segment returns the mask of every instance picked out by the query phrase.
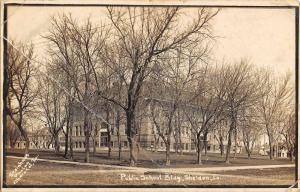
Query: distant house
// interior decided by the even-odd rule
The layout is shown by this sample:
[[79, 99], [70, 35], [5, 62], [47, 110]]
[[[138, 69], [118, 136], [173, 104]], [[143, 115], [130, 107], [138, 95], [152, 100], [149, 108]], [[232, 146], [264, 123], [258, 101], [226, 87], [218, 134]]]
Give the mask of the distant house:
[[[47, 128], [43, 128], [41, 129], [29, 132], [28, 134], [29, 142], [30, 140], [29, 147], [31, 149], [53, 149], [54, 147], [51, 140], [51, 135], [48, 131]], [[25, 139], [24, 141], [23, 137], [19, 137], [15, 145], [15, 148], [20, 149], [24, 149], [26, 144]]]
[[[273, 153], [275, 157], [284, 158], [288, 158], [289, 154], [288, 153], [288, 149], [287, 151], [286, 147], [283, 142], [282, 139], [279, 138], [279, 139], [276, 144], [275, 142], [275, 147], [273, 149]], [[269, 146], [269, 142], [267, 134], [262, 134], [258, 141], [259, 143], [260, 141], [260, 147], [261, 145], [259, 152], [260, 155], [269, 155], [270, 151]]]

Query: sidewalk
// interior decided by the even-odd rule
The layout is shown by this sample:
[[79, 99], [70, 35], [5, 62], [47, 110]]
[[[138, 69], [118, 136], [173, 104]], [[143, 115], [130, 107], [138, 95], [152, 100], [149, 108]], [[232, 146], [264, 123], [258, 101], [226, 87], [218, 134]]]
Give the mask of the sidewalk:
[[[222, 167], [214, 167], [196, 168], [173, 168], [179, 171], [196, 172], [216, 171], [222, 171], [235, 170], [252, 169], [267, 169], [274, 168], [291, 167], [295, 167], [295, 164], [285, 164], [281, 165], [268, 165], [250, 166], [240, 166]], [[169, 169], [163, 168], [165, 169], [159, 169], [162, 171], [167, 170], [171, 170]]]

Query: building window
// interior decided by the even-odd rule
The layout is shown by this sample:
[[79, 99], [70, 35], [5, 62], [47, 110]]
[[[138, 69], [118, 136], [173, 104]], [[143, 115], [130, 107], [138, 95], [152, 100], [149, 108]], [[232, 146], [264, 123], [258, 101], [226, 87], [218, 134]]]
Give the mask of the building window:
[[78, 136], [78, 126], [75, 126], [75, 136]]
[[83, 147], [81, 146], [81, 142], [79, 142], [79, 148]]
[[107, 147], [108, 145], [108, 136], [107, 132], [101, 132], [100, 135], [101, 133], [100, 140], [101, 143], [100, 144], [101, 147]]
[[128, 147], [128, 142], [126, 141], [124, 141], [124, 147]]
[[75, 148], [79, 147], [77, 146], [77, 142], [75, 142]]
[[190, 145], [186, 144], [186, 150], [189, 150], [189, 146]]
[[193, 142], [191, 145], [191, 150], [195, 150], [195, 144]]
[[104, 122], [102, 122], [101, 125], [101, 129], [107, 129], [108, 127], [108, 125]]
[[164, 142], [161, 142], [161, 147], [165, 146], [164, 145]]

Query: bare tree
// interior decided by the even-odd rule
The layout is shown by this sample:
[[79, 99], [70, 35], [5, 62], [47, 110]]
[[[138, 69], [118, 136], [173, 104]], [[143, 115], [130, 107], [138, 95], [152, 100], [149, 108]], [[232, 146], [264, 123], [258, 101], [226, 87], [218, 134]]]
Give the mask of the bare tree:
[[214, 138], [216, 139], [219, 145], [220, 155], [222, 156], [224, 155], [225, 147], [225, 143], [226, 139], [228, 136], [228, 130], [227, 119], [223, 119], [217, 123], [213, 129]]
[[[108, 16], [113, 28], [111, 33], [113, 37], [107, 48], [106, 56], [110, 58], [109, 60], [116, 75], [125, 82], [126, 86], [125, 95], [125, 101], [119, 101], [105, 94], [105, 92], [100, 92], [101, 96], [123, 108], [126, 114], [127, 123], [126, 124], [126, 132], [130, 148], [130, 163], [133, 167], [137, 160], [137, 152], [138, 148], [135, 125], [135, 118], [136, 108], [140, 97], [143, 84], [145, 80], [151, 72], [154, 61], [157, 56], [181, 45], [186, 47], [195, 42], [200, 42], [203, 38], [211, 35], [209, 22], [217, 13], [205, 8], [199, 8], [197, 17], [192, 21], [188, 23], [187, 27], [178, 28], [178, 19], [181, 14], [178, 7], [163, 8], [137, 7], [120, 8], [112, 7], [108, 7]], [[123, 63], [111, 59], [112, 58], [120, 58], [113, 54], [117, 52], [123, 57]]]
[[175, 142], [175, 149], [176, 155], [178, 152], [180, 148], [180, 152], [181, 156], [183, 154], [182, 139], [182, 128], [185, 119], [183, 110], [177, 110], [174, 116], [174, 129], [173, 134]]
[[222, 99], [226, 106], [226, 115], [230, 123], [229, 127], [228, 138], [225, 163], [229, 163], [230, 153], [233, 133], [236, 131], [237, 125], [238, 117], [242, 109], [247, 108], [253, 105], [263, 96], [262, 92], [265, 81], [265, 77], [263, 75], [259, 75], [249, 63], [247, 60], [241, 60], [240, 62], [232, 65], [223, 65], [220, 70], [220, 76], [222, 80], [222, 84], [225, 88], [225, 95]]
[[71, 93], [71, 95], [65, 95], [66, 99], [65, 105], [66, 119], [66, 131], [64, 131], [65, 137], [65, 155], [64, 153], [65, 158], [68, 158], [68, 148], [70, 149], [69, 156], [70, 159], [73, 159], [73, 134], [72, 136], [73, 130], [74, 115], [74, 111], [73, 107], [75, 104], [74, 94], [72, 92], [72, 86], [70, 82], [69, 80], [68, 82], [69, 77], [67, 76], [68, 87]]
[[9, 143], [10, 148], [14, 148], [15, 146], [15, 145], [20, 138], [20, 132], [17, 127], [14, 123], [9, 117], [7, 120], [7, 133], [8, 145]]
[[[177, 113], [183, 114], [186, 107], [186, 103], [189, 103], [198, 93], [198, 89], [193, 84], [197, 84], [197, 80], [202, 77], [202, 66], [201, 59], [204, 59], [207, 49], [201, 50], [201, 51], [193, 47], [193, 50], [186, 49], [188, 50], [179, 49], [173, 54], [164, 54], [164, 58], [160, 58], [162, 61], [162, 65], [154, 72], [152, 76], [154, 82], [151, 89], [153, 101], [152, 102], [151, 109], [152, 119], [158, 130], [165, 129], [164, 133], [157, 132], [166, 144], [166, 164], [170, 165], [170, 151], [171, 137], [174, 132], [178, 139], [181, 148], [181, 126], [184, 120], [176, 118]], [[163, 110], [165, 120], [161, 120], [166, 128], [160, 128], [160, 125], [156, 118], [157, 116], [155, 113], [157, 109], [153, 109], [158, 105], [160, 110]], [[195, 89], [195, 93], [191, 94], [191, 90]]]
[[49, 76], [43, 77], [41, 77], [40, 84], [40, 88], [41, 90], [39, 99], [41, 104], [42, 113], [45, 120], [46, 125], [54, 140], [54, 145], [56, 154], [57, 153], [59, 153], [60, 147], [59, 139], [59, 135], [63, 129], [64, 125], [65, 127], [66, 119], [67, 115], [65, 111], [65, 105], [66, 101], [64, 99], [63, 90], [59, 87], [57, 86], [55, 82], [51, 81], [50, 76], [58, 78], [56, 79], [59, 79], [60, 73], [56, 71], [53, 69], [48, 68], [47, 73]]
[[65, 72], [72, 84], [77, 101], [82, 104], [84, 113], [83, 116], [85, 140], [85, 161], [89, 163], [90, 142], [91, 130], [90, 119], [91, 113], [90, 109], [93, 104], [89, 102], [95, 91], [95, 84], [92, 82], [97, 82], [96, 76], [94, 75], [99, 63], [99, 57], [103, 41], [106, 37], [100, 28], [100, 27], [93, 25], [88, 18], [82, 25], [70, 16], [63, 15], [58, 19], [54, 17], [52, 19], [52, 25], [49, 31], [49, 34], [44, 37], [52, 43], [49, 51], [52, 56], [60, 61], [60, 67]]
[[259, 122], [259, 118], [257, 110], [256, 111], [255, 107], [251, 107], [241, 111], [241, 114], [239, 120], [239, 126], [241, 130], [242, 134], [242, 138], [244, 146], [248, 156], [248, 159], [250, 159], [255, 145], [260, 135], [261, 137], [262, 133], [262, 127]]
[[118, 107], [120, 106], [114, 105], [113, 104], [114, 109], [115, 119], [115, 127], [114, 127], [116, 131], [117, 136], [118, 150], [118, 159], [121, 160], [122, 147], [121, 134], [121, 124], [125, 125], [125, 115], [120, 112], [122, 112], [120, 108]]
[[274, 159], [274, 147], [276, 143], [280, 137], [281, 125], [284, 121], [283, 119], [285, 111], [287, 111], [289, 107], [289, 104], [291, 97], [292, 90], [289, 84], [291, 79], [291, 75], [287, 74], [283, 77], [274, 79], [273, 77], [267, 74], [268, 79], [265, 84], [265, 90], [266, 94], [261, 97], [258, 109], [261, 115], [262, 123], [264, 125], [269, 141], [269, 151], [270, 149], [269, 155], [270, 159]]
[[20, 43], [14, 43], [14, 42], [8, 46], [8, 83], [9, 87], [8, 92], [8, 114], [13, 122], [18, 128], [22, 136], [26, 143], [25, 146], [25, 153], [28, 154], [29, 144], [29, 140], [26, 129], [24, 126], [24, 118], [25, 118], [33, 113], [34, 102], [37, 96], [38, 90], [34, 85], [34, 77], [36, 72], [32, 60], [34, 56], [33, 49], [33, 45], [27, 45]]
[[281, 132], [284, 138], [286, 148], [287, 148], [290, 158], [291, 161], [293, 161], [293, 158], [296, 154], [296, 141], [297, 143], [296, 136], [296, 120], [294, 110], [287, 115], [287, 118], [286, 118], [283, 130]]
[[221, 79], [218, 79], [217, 70], [207, 70], [207, 67], [203, 72], [204, 74], [202, 78], [198, 78], [197, 87], [195, 87], [195, 91], [194, 95], [196, 95], [192, 101], [193, 105], [189, 111], [187, 108], [186, 115], [192, 130], [196, 135], [196, 144], [198, 157], [197, 158], [197, 163], [201, 165], [201, 154], [204, 146], [204, 149], [207, 138], [207, 134], [213, 129], [218, 122], [222, 120], [225, 107], [225, 103], [221, 99], [226, 94], [225, 89], [222, 85]]

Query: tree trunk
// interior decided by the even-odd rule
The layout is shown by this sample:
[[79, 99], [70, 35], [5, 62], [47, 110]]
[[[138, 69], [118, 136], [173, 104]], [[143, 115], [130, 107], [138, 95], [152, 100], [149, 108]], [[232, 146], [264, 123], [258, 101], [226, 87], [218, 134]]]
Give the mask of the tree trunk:
[[220, 153], [222, 157], [224, 154], [224, 144], [220, 144]]
[[68, 154], [68, 150], [69, 142], [68, 144], [69, 136], [69, 128], [68, 124], [66, 128], [65, 141], [65, 151], [64, 156], [66, 159]]
[[246, 140], [243, 141], [245, 149], [247, 153], [248, 159], [252, 158], [251, 157], [250, 143], [249, 141], [244, 141]]
[[127, 126], [127, 127], [126, 131], [127, 137], [129, 143], [130, 151], [130, 166], [135, 166], [137, 162], [138, 149], [138, 145], [137, 138], [138, 140], [136, 133], [135, 120], [134, 111], [130, 110], [128, 110], [127, 112], [126, 110]]
[[197, 159], [197, 163], [198, 165], [202, 165], [202, 142], [200, 137], [201, 136], [197, 137], [197, 144], [198, 142], [197, 153], [198, 153], [197, 156], [198, 154]]
[[290, 161], [293, 162], [293, 149], [292, 147], [289, 151], [290, 155]]
[[120, 132], [120, 112], [121, 111], [117, 110], [116, 115], [116, 125], [117, 133], [118, 149], [118, 159], [121, 160], [121, 154], [122, 146]]
[[73, 101], [71, 102], [69, 102], [69, 118], [68, 116], [69, 120], [69, 142], [70, 152], [70, 156], [71, 157], [69, 157], [72, 161], [74, 157], [73, 154], [73, 107], [72, 105]]
[[[7, 48], [8, 43], [4, 43], [4, 45], [3, 45], [5, 52], [4, 50], [3, 60], [4, 58], [3, 67], [3, 99], [3, 115], [2, 113], [3, 125], [4, 125], [7, 127], [1, 130], [3, 130], [3, 135], [5, 135], [8, 133], [7, 124], [8, 121], [7, 120], [9, 110], [8, 101], [8, 97], [10, 81], [12, 79], [8, 78], [9, 76], [9, 64], [8, 60], [9, 56], [9, 52]], [[4, 29], [3, 34], [4, 32], [4, 36], [7, 36], [7, 29]], [[7, 140], [4, 141], [7, 142]]]
[[[10, 125], [4, 124], [4, 121], [3, 123], [3, 127], [7, 127], [4, 129], [3, 130], [3, 135], [6, 135], [6, 137], [3, 137], [4, 141], [4, 147], [13, 148], [12, 146], [13, 144], [12, 140], [14, 139], [12, 137], [13, 133], [10, 133], [13, 131], [7, 131], [12, 128], [11, 127], [9, 129], [9, 126], [12, 126]], [[7, 116], [3, 116], [3, 118], [7, 118]]]
[[15, 148], [15, 144], [17, 143], [13, 143], [11, 142], [8, 144], [12, 150], [13, 149]]
[[[111, 125], [107, 124], [107, 140], [108, 144], [107, 142], [108, 148], [108, 157], [111, 157], [111, 131], [110, 126]], [[108, 105], [106, 107], [106, 120], [108, 124], [109, 121], [109, 117], [110, 119], [109, 114], [110, 116]]]
[[235, 159], [236, 159], [237, 149], [237, 131], [235, 127], [234, 133], [235, 145], [234, 158]]
[[170, 141], [167, 141], [166, 144], [166, 166], [170, 166], [171, 162], [170, 164], [171, 161], [170, 158]]
[[178, 133], [179, 135], [178, 131], [179, 130], [177, 130], [174, 135], [175, 143], [175, 153], [177, 156], [179, 149], [179, 144]]
[[55, 141], [54, 145], [55, 149], [55, 153], [58, 154], [60, 151], [59, 139], [59, 135], [57, 132], [54, 137], [55, 137]]
[[120, 135], [118, 135], [118, 159], [121, 160], [122, 144], [120, 139]]
[[222, 157], [224, 154], [224, 148], [223, 139], [224, 138], [220, 137], [220, 146], [219, 144], [220, 148], [220, 153]]
[[[22, 118], [23, 120], [22, 116], [21, 116], [18, 121], [17, 124], [17, 126], [22, 136], [25, 141], [25, 152], [23, 153], [28, 154], [29, 152], [29, 148], [30, 142], [26, 131], [23, 129], [22, 124]], [[13, 118], [12, 116], [11, 118]]]
[[205, 156], [207, 156], [207, 151], [208, 143], [207, 138], [208, 132], [207, 130], [204, 134], [204, 146], [205, 152]]
[[108, 137], [108, 157], [111, 157], [111, 152], [112, 148], [111, 143], [111, 136], [109, 132]]
[[89, 163], [90, 161], [89, 155], [90, 151], [89, 138], [90, 140], [90, 129], [89, 114], [87, 113], [89, 113], [85, 108], [84, 121], [84, 125], [85, 141], [85, 162]]
[[138, 158], [138, 144], [137, 139], [138, 139], [136, 135], [130, 135], [132, 136], [128, 138], [130, 149], [130, 166], [136, 166], [136, 165]]
[[235, 129], [236, 131], [236, 116], [233, 112], [231, 115], [231, 119], [229, 120], [231, 120], [230, 127], [228, 135], [228, 142], [226, 152], [226, 157], [225, 161], [228, 165], [230, 163], [229, 158], [230, 160], [230, 153], [232, 141], [231, 142], [232, 133]]
[[269, 151], [270, 149], [269, 156], [270, 160], [273, 160], [273, 148], [272, 143], [269, 135]]
[[232, 143], [231, 140], [232, 131], [230, 128], [228, 136], [228, 142], [227, 144], [226, 155], [225, 161], [228, 165], [230, 163], [229, 159], [230, 157], [231, 143]]
[[179, 141], [180, 151], [180, 155], [183, 155], [183, 148], [184, 146], [182, 144], [182, 137], [181, 130], [182, 129], [178, 128], [179, 136]]
[[96, 141], [95, 140], [97, 139], [93, 139], [93, 156], [95, 156], [96, 152]]
[[73, 125], [71, 126], [70, 127], [70, 134], [69, 132], [70, 143], [69, 148], [70, 146], [70, 157], [69, 157], [72, 161], [74, 157], [73, 154], [73, 134], [72, 133], [73, 129]]
[[89, 136], [85, 136], [85, 162], [89, 163], [90, 161], [89, 154], [90, 152], [89, 147], [90, 149], [89, 142]]
[[24, 137], [25, 141], [25, 154], [29, 154], [29, 148], [30, 142], [28, 137], [26, 133], [26, 136]]

